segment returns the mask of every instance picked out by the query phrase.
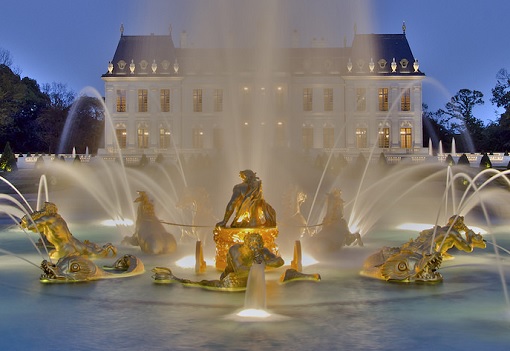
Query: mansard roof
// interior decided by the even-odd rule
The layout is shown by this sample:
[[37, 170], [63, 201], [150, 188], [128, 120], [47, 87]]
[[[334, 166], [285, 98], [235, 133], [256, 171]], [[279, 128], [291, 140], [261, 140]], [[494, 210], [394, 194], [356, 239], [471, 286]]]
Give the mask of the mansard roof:
[[[375, 73], [379, 75], [389, 74], [394, 75], [423, 75], [418, 66], [414, 66], [416, 61], [413, 55], [405, 34], [358, 34], [354, 36], [350, 57], [353, 69], [347, 75], [370, 75]], [[369, 69], [372, 61], [374, 63], [373, 70]], [[395, 62], [396, 66], [392, 69], [392, 62]]]
[[174, 44], [171, 35], [156, 35], [152, 34], [148, 36], [133, 36], [121, 35], [119, 42], [112, 61], [113, 66], [113, 70], [111, 74], [106, 73], [105, 75], [123, 75], [131, 73], [130, 66], [132, 62], [135, 66], [134, 73], [139, 74], [154, 74], [152, 68], [153, 63], [157, 64], [156, 73], [163, 74], [168, 74], [173, 72], [173, 67], [176, 57]]
[[[274, 71], [287, 72], [294, 74], [333, 74], [345, 76], [384, 76], [423, 75], [413, 55], [405, 34], [356, 34], [351, 47], [318, 47], [273, 49], [272, 54], [274, 58], [272, 62]], [[257, 72], [260, 58], [251, 48], [175, 48], [171, 35], [152, 35], [146, 36], [121, 36], [108, 72], [102, 76], [148, 75], [153, 76], [199, 74], [219, 74], [236, 71]], [[132, 73], [130, 66], [135, 69]]]

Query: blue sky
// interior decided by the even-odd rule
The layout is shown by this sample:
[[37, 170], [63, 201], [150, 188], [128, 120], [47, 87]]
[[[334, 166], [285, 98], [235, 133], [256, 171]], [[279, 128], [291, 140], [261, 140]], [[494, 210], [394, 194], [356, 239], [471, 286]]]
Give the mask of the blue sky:
[[76, 92], [89, 85], [104, 93], [104, 86], [100, 76], [104, 73], [118, 43], [120, 23], [124, 23], [125, 35], [166, 34], [171, 23], [174, 41], [178, 45], [180, 32], [186, 30], [189, 34], [189, 41], [195, 43], [205, 33], [210, 33], [222, 27], [225, 21], [247, 21], [254, 17], [254, 11], [267, 17], [278, 7], [280, 20], [288, 30], [298, 29], [303, 43], [315, 38], [323, 38], [331, 45], [342, 46], [345, 36], [350, 45], [355, 22], [359, 33], [401, 33], [403, 20], [407, 28], [406, 34], [414, 55], [420, 61], [420, 69], [428, 76], [424, 86], [424, 101], [433, 110], [440, 108], [459, 90], [464, 88], [481, 91], [484, 95], [485, 105], [474, 110], [475, 115], [484, 120], [496, 120], [495, 106], [490, 103], [491, 90], [496, 84], [496, 74], [501, 67], [510, 70], [510, 44], [508, 46], [510, 1], [504, 0], [473, 1], [457, 0], [434, 0], [407, 2], [380, 0], [130, 0], [90, 0], [86, 1], [48, 0], [4, 1], [0, 13], [0, 47], [9, 50], [14, 60], [14, 66], [21, 70], [21, 75], [36, 79], [39, 84], [55, 82], [65, 83]]

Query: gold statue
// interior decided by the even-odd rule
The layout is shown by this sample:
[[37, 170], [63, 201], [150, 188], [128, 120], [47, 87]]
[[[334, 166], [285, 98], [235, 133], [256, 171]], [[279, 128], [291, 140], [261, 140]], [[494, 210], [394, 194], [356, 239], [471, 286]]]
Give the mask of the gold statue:
[[21, 227], [39, 233], [43, 236], [43, 242], [45, 238], [54, 248], [49, 253], [50, 258], [57, 259], [67, 256], [74, 255], [79, 255], [91, 257], [102, 257], [115, 256], [117, 249], [110, 243], [100, 246], [87, 240], [82, 242], [74, 237], [70, 231], [65, 220], [61, 217], [55, 204], [50, 202], [45, 202], [43, 208], [23, 217], [20, 223]]
[[152, 270], [155, 274], [153, 277], [157, 283], [166, 283], [179, 282], [187, 286], [193, 286], [202, 287], [207, 289], [229, 291], [242, 291], [246, 289], [249, 272], [253, 263], [264, 264], [269, 267], [276, 268], [281, 267], [284, 263], [282, 258], [274, 254], [265, 247], [261, 235], [254, 233], [249, 233], [244, 238], [244, 242], [232, 245], [228, 251], [225, 270], [222, 273], [219, 280], [211, 280], [193, 281], [186, 279], [175, 277], [169, 268], [163, 267], [157, 267]]
[[138, 196], [134, 202], [139, 204], [137, 214], [135, 229], [135, 233], [131, 236], [127, 236], [122, 240], [122, 244], [127, 244], [140, 247], [142, 252], [152, 254], [165, 254], [174, 252], [177, 248], [177, 244], [174, 236], [166, 231], [161, 222], [156, 216], [153, 202], [149, 198], [145, 191], [138, 191]]
[[216, 225], [219, 227], [225, 227], [233, 213], [234, 215], [230, 228], [247, 228], [276, 227], [276, 212], [263, 198], [261, 181], [252, 170], [243, 170], [239, 174], [243, 182], [234, 186], [232, 196], [226, 208], [223, 220]]
[[431, 283], [440, 282], [444, 279], [438, 271], [443, 261], [454, 258], [447, 251], [454, 247], [460, 251], [471, 252], [476, 248], [486, 248], [486, 243], [481, 234], [476, 233], [465, 225], [463, 216], [454, 215], [448, 220], [448, 224], [442, 227], [438, 226], [421, 231], [416, 239], [412, 239], [398, 247], [384, 247], [377, 252], [371, 255], [365, 260], [361, 274], [368, 277], [389, 281]]
[[141, 260], [135, 256], [127, 254], [114, 262], [113, 265], [100, 267], [84, 256], [76, 255], [71, 255], [60, 258], [55, 264], [46, 260], [42, 262], [40, 267], [43, 272], [40, 277], [40, 282], [45, 283], [68, 283], [85, 282], [103, 279], [120, 278], [130, 277], [142, 274], [145, 272], [144, 266]]
[[[278, 230], [276, 226], [276, 212], [263, 198], [261, 181], [252, 170], [243, 170], [239, 174], [243, 182], [234, 186], [231, 198], [226, 208], [223, 220], [217, 223], [213, 233], [216, 246], [216, 268], [220, 270], [224, 270], [227, 264], [226, 259], [227, 254], [231, 246], [243, 242], [246, 235], [255, 233], [261, 235], [265, 247], [276, 256], [279, 256], [278, 249], [274, 241], [278, 234]], [[233, 215], [233, 219], [229, 228], [227, 224]]]

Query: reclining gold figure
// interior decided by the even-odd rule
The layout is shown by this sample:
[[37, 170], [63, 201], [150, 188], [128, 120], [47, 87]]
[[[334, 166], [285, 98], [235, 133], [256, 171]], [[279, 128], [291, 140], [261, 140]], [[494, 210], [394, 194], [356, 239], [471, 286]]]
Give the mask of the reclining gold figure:
[[35, 211], [31, 214], [23, 217], [20, 224], [22, 228], [40, 233], [43, 237], [43, 243], [45, 238], [54, 248], [49, 253], [50, 258], [56, 259], [71, 255], [80, 255], [94, 258], [101, 257], [115, 256], [117, 251], [115, 247], [110, 242], [102, 246], [86, 240], [82, 242], [74, 237], [70, 231], [66, 222], [58, 212], [57, 206], [53, 203], [49, 202], [45, 202], [41, 210]]

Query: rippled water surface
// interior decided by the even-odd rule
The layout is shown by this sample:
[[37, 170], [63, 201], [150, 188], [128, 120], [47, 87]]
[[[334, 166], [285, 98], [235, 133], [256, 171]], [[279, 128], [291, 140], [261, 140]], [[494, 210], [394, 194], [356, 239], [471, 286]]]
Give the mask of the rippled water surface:
[[[358, 273], [364, 258], [381, 246], [386, 237], [395, 240], [395, 233], [381, 233], [365, 238], [365, 247], [345, 248], [329, 261], [306, 267], [304, 272], [321, 274], [322, 282], [295, 282], [282, 285], [277, 281], [284, 268], [265, 273], [268, 311], [283, 317], [257, 322], [243, 322], [230, 317], [244, 306], [244, 293], [215, 292], [173, 284], [165, 285], [153, 284], [150, 269], [156, 266], [170, 266], [176, 275], [192, 279], [217, 279], [220, 273], [210, 266], [205, 275], [196, 277], [193, 270], [175, 267], [174, 261], [195, 251], [192, 243], [181, 245], [177, 253], [165, 256], [148, 256], [131, 247], [119, 246], [119, 253], [134, 253], [143, 259], [147, 272], [141, 276], [76, 284], [41, 284], [38, 279], [40, 270], [13, 256], [0, 255], [1, 334], [0, 349], [5, 350], [219, 350], [319, 350], [392, 350], [403, 349], [426, 350], [457, 350], [478, 349], [507, 350], [510, 345], [510, 315], [505, 303], [501, 282], [491, 247], [468, 254], [457, 254], [455, 260], [443, 263], [441, 271], [445, 280], [441, 285], [410, 285], [386, 283], [361, 277]], [[16, 229], [5, 229], [0, 236], [0, 247], [18, 254], [36, 263], [41, 261], [24, 234]], [[96, 242], [121, 242], [112, 228], [92, 228], [86, 225], [70, 225], [75, 237], [89, 239]], [[498, 243], [505, 247], [510, 241], [500, 233]], [[509, 256], [502, 256], [504, 270], [508, 271]], [[106, 264], [113, 260], [99, 260]]]

